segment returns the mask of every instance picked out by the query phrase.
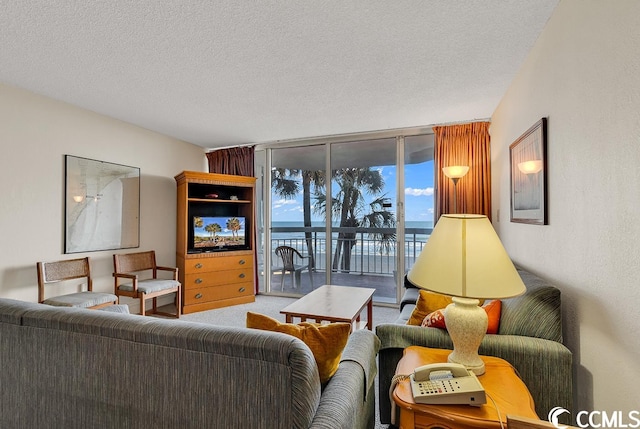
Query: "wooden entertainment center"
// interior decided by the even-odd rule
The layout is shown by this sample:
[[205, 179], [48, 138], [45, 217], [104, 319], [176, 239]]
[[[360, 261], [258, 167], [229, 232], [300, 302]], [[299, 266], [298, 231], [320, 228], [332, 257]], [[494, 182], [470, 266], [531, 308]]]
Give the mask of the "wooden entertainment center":
[[[255, 250], [254, 223], [255, 178], [251, 177], [185, 171], [174, 177], [177, 183], [177, 225], [176, 262], [179, 269], [179, 279], [182, 285], [182, 310], [183, 314], [251, 302], [255, 301], [254, 289], [255, 281]], [[206, 237], [197, 232], [207, 230]]]

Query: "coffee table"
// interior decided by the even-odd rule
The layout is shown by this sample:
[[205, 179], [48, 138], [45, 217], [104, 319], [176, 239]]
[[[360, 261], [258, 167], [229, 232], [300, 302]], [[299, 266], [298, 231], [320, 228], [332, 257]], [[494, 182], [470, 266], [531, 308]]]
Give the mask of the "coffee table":
[[286, 323], [292, 323], [294, 317], [299, 318], [304, 322], [308, 319], [313, 319], [317, 324], [324, 321], [333, 322], [344, 322], [352, 324], [352, 331], [364, 327], [361, 321], [361, 312], [367, 306], [367, 314], [366, 327], [372, 331], [372, 297], [376, 289], [333, 285], [323, 285], [284, 308], [279, 313], [286, 315]]

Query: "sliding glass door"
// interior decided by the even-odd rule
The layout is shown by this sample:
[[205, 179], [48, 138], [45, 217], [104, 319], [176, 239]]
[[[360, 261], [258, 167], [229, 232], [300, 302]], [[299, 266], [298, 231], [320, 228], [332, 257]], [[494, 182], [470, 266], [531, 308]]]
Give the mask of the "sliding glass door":
[[[319, 146], [306, 146], [271, 150], [270, 225], [270, 241], [268, 245], [271, 258], [271, 291], [301, 294], [309, 293], [314, 286], [325, 284], [324, 274], [326, 262], [325, 214], [320, 208], [318, 200], [324, 191], [326, 150], [323, 144]], [[275, 251], [280, 247], [289, 247], [295, 250], [281, 250]], [[288, 261], [289, 254], [293, 254], [293, 259]], [[287, 265], [291, 262], [293, 267]]]
[[331, 144], [331, 211], [332, 215], [331, 248], [331, 280], [337, 284], [354, 285], [365, 287], [375, 287], [374, 299], [378, 301], [396, 302], [396, 289], [393, 275], [396, 265], [396, 229], [397, 225], [396, 202], [396, 138], [380, 139]]
[[[433, 225], [433, 139], [431, 134], [362, 139], [353, 141], [329, 141], [325, 143], [268, 147], [256, 151], [256, 173], [262, 186], [262, 193], [258, 197], [258, 207], [265, 216], [259, 221], [260, 229], [259, 240], [262, 244], [259, 259], [261, 267], [260, 292], [301, 296], [323, 284], [336, 284], [375, 288], [374, 302], [397, 303], [404, 275], [423, 246]], [[292, 267], [288, 262], [277, 249], [283, 246], [295, 249]]]

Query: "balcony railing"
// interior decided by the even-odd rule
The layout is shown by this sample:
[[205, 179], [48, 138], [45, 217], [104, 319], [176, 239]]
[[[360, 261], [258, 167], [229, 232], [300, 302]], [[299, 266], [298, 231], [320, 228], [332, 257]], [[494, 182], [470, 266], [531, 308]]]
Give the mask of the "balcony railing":
[[[331, 271], [355, 274], [394, 275], [397, 270], [396, 263], [397, 242], [393, 237], [386, 247], [380, 239], [374, 237], [384, 235], [391, 238], [396, 232], [395, 228], [347, 228], [333, 227], [331, 231], [333, 243], [332, 253], [335, 252], [335, 245], [339, 240], [348, 244], [342, 248], [351, 248], [350, 266], [347, 268], [339, 265]], [[325, 271], [327, 250], [326, 231], [324, 227], [272, 227], [271, 250], [273, 263], [276, 267], [279, 261], [274, 252], [276, 247], [286, 245], [297, 249], [303, 255], [309, 255], [306, 233], [310, 236], [309, 240], [313, 251], [314, 269], [318, 272]], [[405, 269], [410, 268], [422, 249], [432, 231], [432, 228], [405, 228], [405, 238], [404, 249]], [[339, 238], [340, 233], [348, 234], [349, 239]]]

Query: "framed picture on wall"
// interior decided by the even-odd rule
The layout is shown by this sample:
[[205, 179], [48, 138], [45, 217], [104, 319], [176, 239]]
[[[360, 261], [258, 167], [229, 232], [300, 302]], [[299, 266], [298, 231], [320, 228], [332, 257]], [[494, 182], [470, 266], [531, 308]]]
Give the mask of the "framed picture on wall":
[[510, 182], [511, 222], [515, 222], [539, 225], [544, 225], [548, 224], [547, 213], [547, 162], [546, 155], [547, 123], [546, 118], [542, 118], [509, 146], [510, 156]]
[[79, 157], [65, 155], [65, 253], [72, 253], [130, 248], [139, 247], [140, 193], [140, 168]]

